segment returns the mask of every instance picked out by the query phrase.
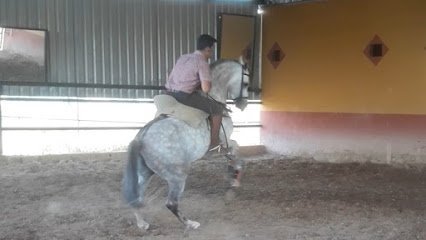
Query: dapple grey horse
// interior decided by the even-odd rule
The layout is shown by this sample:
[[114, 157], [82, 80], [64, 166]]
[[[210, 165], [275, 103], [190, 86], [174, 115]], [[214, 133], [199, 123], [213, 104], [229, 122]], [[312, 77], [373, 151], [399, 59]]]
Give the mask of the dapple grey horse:
[[[178, 204], [184, 190], [186, 179], [192, 162], [202, 158], [207, 152], [210, 142], [210, 135], [209, 124], [207, 120], [200, 121], [199, 126], [194, 128], [183, 121], [172, 117], [155, 119], [142, 128], [128, 147], [128, 162], [124, 170], [122, 190], [126, 202], [133, 207], [138, 227], [147, 231], [150, 225], [145, 221], [139, 208], [143, 207], [144, 192], [151, 177], [156, 174], [168, 183], [168, 194], [166, 204], [167, 208], [189, 229], [197, 229], [201, 223], [187, 219], [178, 209]], [[220, 60], [210, 65], [212, 76], [212, 86], [209, 96], [225, 105], [228, 97], [234, 100], [237, 107], [243, 110], [247, 104], [249, 77], [248, 71], [241, 62], [229, 60]], [[220, 138], [223, 143], [230, 145], [231, 152], [230, 156], [237, 156], [238, 143], [229, 139], [233, 128], [231, 117], [224, 117], [222, 122], [225, 133], [221, 130]], [[231, 173], [238, 173], [241, 167], [235, 160], [234, 165], [230, 164]], [[238, 186], [240, 180], [235, 174], [233, 185]]]

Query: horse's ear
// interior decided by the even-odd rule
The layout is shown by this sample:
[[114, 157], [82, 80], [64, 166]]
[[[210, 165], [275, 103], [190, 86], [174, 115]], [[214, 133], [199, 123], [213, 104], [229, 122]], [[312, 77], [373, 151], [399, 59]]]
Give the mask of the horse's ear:
[[245, 59], [243, 55], [242, 54], [239, 58], [238, 62], [242, 65], [244, 69], [247, 69], [248, 65], [247, 62], [248, 62], [246, 58]]
[[242, 56], [244, 55], [240, 55], [239, 60], [238, 60], [241, 65], [246, 65], [247, 64], [246, 59]]

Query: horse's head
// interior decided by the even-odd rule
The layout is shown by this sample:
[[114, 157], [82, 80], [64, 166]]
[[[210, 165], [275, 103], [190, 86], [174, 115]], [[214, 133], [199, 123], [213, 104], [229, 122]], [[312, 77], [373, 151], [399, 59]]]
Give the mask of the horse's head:
[[244, 110], [246, 107], [248, 103], [247, 98], [248, 100], [248, 91], [250, 79], [250, 75], [248, 65], [246, 61], [241, 57], [239, 59], [239, 63], [240, 63], [242, 67], [242, 71], [239, 90], [240, 91], [237, 97], [236, 98], [231, 96], [237, 108]]
[[213, 80], [219, 85], [214, 89], [217, 93], [222, 87], [222, 91], [226, 90], [224, 98], [228, 97], [234, 100], [235, 106], [243, 111], [247, 105], [248, 92], [249, 82], [249, 77], [250, 75], [247, 66], [248, 65], [241, 61], [240, 62], [232, 60], [219, 60], [211, 65], [212, 74]]

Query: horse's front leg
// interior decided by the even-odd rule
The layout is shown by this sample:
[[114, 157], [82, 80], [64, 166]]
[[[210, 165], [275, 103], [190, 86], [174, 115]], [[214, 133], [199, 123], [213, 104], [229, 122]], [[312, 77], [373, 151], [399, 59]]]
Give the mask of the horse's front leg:
[[231, 150], [226, 156], [228, 160], [228, 172], [230, 179], [232, 188], [233, 187], [239, 187], [241, 184], [241, 179], [243, 166], [243, 162], [239, 156], [240, 156], [239, 149], [239, 147], [236, 141], [232, 140], [228, 141], [230, 142]]
[[234, 156], [232, 155], [227, 155], [228, 161], [228, 174], [230, 181], [231, 186], [234, 187], [239, 187], [241, 186], [242, 166], [242, 161]]
[[200, 223], [188, 219], [180, 212], [178, 208], [179, 202], [180, 199], [184, 190], [185, 182], [185, 178], [181, 179], [178, 179], [180, 180], [175, 179], [172, 181], [169, 180], [168, 183], [169, 189], [168, 198], [166, 203], [166, 207], [185, 225], [187, 229], [197, 229], [200, 225]]

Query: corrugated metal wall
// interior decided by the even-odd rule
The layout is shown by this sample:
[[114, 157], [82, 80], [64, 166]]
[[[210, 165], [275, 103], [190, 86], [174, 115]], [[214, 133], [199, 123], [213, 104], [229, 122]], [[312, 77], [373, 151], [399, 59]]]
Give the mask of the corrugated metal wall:
[[[230, 13], [250, 15], [254, 15], [256, 7], [247, 1], [181, 0], [0, 0], [0, 26], [31, 28], [43, 29], [48, 30], [48, 64], [47, 74], [49, 83], [106, 84], [131, 85], [147, 85], [162, 86], [176, 58], [180, 55], [195, 50], [195, 38], [202, 33], [208, 33], [217, 36], [217, 13]], [[137, 98], [150, 97], [159, 92], [156, 90], [114, 89], [109, 89], [26, 86], [3, 86], [2, 95], [101, 97]]]

